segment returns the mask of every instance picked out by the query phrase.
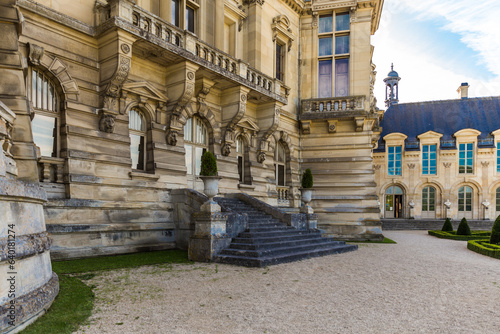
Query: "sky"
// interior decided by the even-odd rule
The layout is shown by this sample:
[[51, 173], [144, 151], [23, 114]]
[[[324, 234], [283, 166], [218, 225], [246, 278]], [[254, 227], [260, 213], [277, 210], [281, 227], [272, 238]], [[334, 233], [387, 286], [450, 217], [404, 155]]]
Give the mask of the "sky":
[[385, 109], [385, 86], [383, 79], [387, 76], [392, 62], [401, 79], [399, 86], [399, 103], [453, 99], [458, 98], [457, 88], [464, 82], [470, 84], [469, 97], [500, 96], [500, 0], [385, 0], [379, 29], [371, 39], [374, 46], [373, 62], [376, 66], [377, 75], [374, 91], [379, 109]]

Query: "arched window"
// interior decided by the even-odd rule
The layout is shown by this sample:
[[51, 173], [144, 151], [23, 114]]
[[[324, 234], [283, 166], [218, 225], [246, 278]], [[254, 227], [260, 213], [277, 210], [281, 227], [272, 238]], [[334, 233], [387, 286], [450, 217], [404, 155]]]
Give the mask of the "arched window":
[[236, 145], [236, 150], [238, 162], [238, 167], [239, 181], [240, 183], [244, 183], [245, 177], [245, 148], [244, 142], [242, 137], [241, 136], [237, 138]]
[[463, 186], [459, 188], [458, 197], [458, 205], [459, 217], [472, 218], [472, 211], [473, 195], [472, 188], [468, 186]]
[[32, 69], [31, 74], [31, 102], [35, 112], [32, 124], [33, 139], [35, 144], [40, 150], [41, 156], [50, 157], [59, 157], [60, 140], [59, 129], [60, 125], [59, 102], [54, 83], [39, 70]]
[[143, 171], [146, 170], [147, 153], [146, 150], [147, 134], [146, 123], [145, 118], [143, 114], [140, 110], [134, 108], [130, 110], [129, 115], [129, 132], [131, 144], [130, 147], [132, 163], [132, 169]]
[[496, 194], [496, 211], [499, 212], [500, 212], [500, 186], [498, 189], [497, 187]]
[[391, 186], [386, 190], [385, 201], [385, 218], [403, 218], [403, 190], [398, 186]]
[[422, 189], [422, 217], [425, 218], [435, 218], [435, 206], [436, 192], [435, 188], [431, 186], [428, 186]]
[[280, 142], [278, 142], [276, 146], [275, 157], [275, 163], [276, 185], [278, 186], [285, 186], [286, 184], [286, 153], [284, 145]]
[[201, 119], [195, 116], [187, 120], [186, 124], [184, 126], [184, 133], [185, 153], [187, 172], [188, 175], [199, 175], [201, 167], [201, 157], [208, 149], [208, 133], [207, 128]]

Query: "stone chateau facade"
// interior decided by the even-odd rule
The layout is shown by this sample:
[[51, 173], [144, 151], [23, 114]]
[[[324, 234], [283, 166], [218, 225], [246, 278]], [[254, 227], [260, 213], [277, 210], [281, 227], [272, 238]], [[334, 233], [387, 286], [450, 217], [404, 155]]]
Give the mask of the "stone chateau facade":
[[[48, 0], [0, 0], [0, 24], [4, 42], [1, 46], [0, 73], [1, 128], [0, 201], [2, 211], [0, 245], [6, 248], [8, 232], [5, 222], [16, 222], [17, 236], [30, 240], [23, 249], [26, 268], [42, 270], [43, 275], [25, 277], [22, 296], [44, 292], [47, 297], [25, 314], [24, 320], [36, 317], [57, 294], [57, 284], [51, 270], [49, 256], [59, 259], [185, 247], [194, 230], [192, 215], [201, 206], [199, 171], [200, 157], [206, 149], [217, 155], [221, 194], [243, 193], [290, 212], [300, 208], [300, 175], [308, 167], [314, 174], [315, 190], [312, 205], [319, 218], [319, 227], [339, 239], [382, 239], [371, 151], [378, 138], [380, 114], [373, 93], [375, 75], [370, 38], [378, 28], [383, 0], [312, 0], [88, 0], [76, 1]], [[8, 302], [2, 281], [2, 308]], [[7, 268], [8, 258], [1, 257], [2, 270]]]
[[449, 218], [459, 220], [465, 217], [469, 220], [495, 219], [500, 213], [500, 97], [468, 98], [468, 83], [462, 83], [458, 90], [458, 100], [448, 100], [398, 104], [399, 74], [392, 69], [386, 79], [386, 104], [388, 108], [381, 123], [382, 131], [378, 145], [374, 152], [374, 164], [375, 176], [382, 217], [387, 219], [394, 218], [439, 219]]

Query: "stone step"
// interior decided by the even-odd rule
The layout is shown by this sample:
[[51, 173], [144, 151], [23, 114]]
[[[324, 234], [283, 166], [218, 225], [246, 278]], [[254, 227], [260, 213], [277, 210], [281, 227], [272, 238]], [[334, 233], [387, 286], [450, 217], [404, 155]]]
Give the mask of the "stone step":
[[298, 245], [315, 244], [320, 243], [326, 240], [327, 241], [335, 243], [342, 245], [346, 243], [342, 241], [334, 241], [333, 238], [325, 238], [318, 236], [314, 236], [312, 237], [304, 237], [300, 239], [293, 240], [289, 240], [274, 242], [260, 243], [240, 243], [232, 242], [230, 248], [234, 249], [249, 250], [263, 250], [282, 247], [286, 247]]
[[235, 238], [233, 238], [233, 242], [238, 243], [246, 243], [257, 244], [272, 243], [284, 241], [294, 241], [303, 239], [305, 237], [316, 237], [321, 238], [321, 232], [313, 233], [309, 232], [308, 234], [294, 234], [282, 235], [268, 236], [264, 236], [253, 238], [243, 237], [239, 236]]
[[251, 257], [256, 257], [275, 256], [289, 253], [306, 251], [310, 251], [319, 248], [334, 246], [342, 246], [342, 245], [332, 241], [328, 240], [321, 240], [314, 243], [301, 243], [289, 246], [280, 245], [263, 249], [250, 250], [233, 248], [231, 246], [221, 251], [220, 255], [231, 255]]
[[269, 225], [267, 226], [263, 225], [265, 226], [252, 227], [252, 226], [246, 229], [245, 232], [254, 233], [265, 232], [269, 232], [280, 233], [280, 232], [289, 230], [296, 231], [296, 229], [292, 227], [288, 226], [277, 226]]
[[250, 257], [231, 255], [221, 255], [216, 257], [214, 261], [221, 263], [240, 265], [251, 267], [263, 267], [271, 265], [296, 261], [316, 257], [333, 254], [337, 254], [357, 250], [357, 245], [337, 245], [339, 246], [321, 247], [311, 251], [301, 251], [290, 253], [273, 256], [254, 257]]
[[298, 230], [294, 228], [291, 229], [284, 230], [277, 233], [270, 231], [248, 232], [243, 232], [238, 235], [238, 237], [245, 238], [251, 238], [255, 239], [268, 237], [285, 236], [291, 235], [292, 236], [308, 235], [311, 232], [303, 230]]

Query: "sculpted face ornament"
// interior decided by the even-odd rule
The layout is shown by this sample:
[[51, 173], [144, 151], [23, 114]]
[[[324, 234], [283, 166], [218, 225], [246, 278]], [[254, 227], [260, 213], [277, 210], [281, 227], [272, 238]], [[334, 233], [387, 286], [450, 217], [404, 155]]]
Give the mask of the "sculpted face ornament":
[[224, 143], [222, 147], [222, 153], [224, 156], [228, 156], [231, 152], [231, 145], [228, 143]]
[[114, 116], [110, 114], [102, 114], [100, 121], [99, 126], [100, 131], [108, 133], [112, 133], [114, 132], [115, 122], [115, 116]]
[[169, 130], [167, 133], [166, 138], [167, 144], [172, 146], [176, 146], [177, 142], [177, 135], [178, 135], [177, 131]]
[[259, 151], [261, 152], [258, 152], [257, 156], [257, 160], [259, 163], [263, 163], [265, 161], [266, 157], [265, 152], [263, 151]]

